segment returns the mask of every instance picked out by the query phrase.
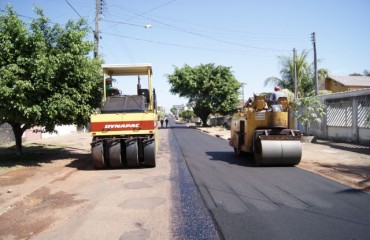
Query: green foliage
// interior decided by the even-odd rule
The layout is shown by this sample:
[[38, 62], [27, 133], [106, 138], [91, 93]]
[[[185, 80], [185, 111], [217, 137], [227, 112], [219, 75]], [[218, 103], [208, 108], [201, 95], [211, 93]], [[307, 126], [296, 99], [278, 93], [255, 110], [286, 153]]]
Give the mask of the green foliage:
[[321, 123], [322, 119], [322, 117], [326, 114], [325, 109], [325, 105], [321, 103], [319, 99], [318, 98], [314, 96], [310, 96], [310, 97], [301, 98], [294, 101], [295, 115], [296, 116], [298, 121], [304, 125], [306, 133], [309, 135], [310, 133], [310, 127], [313, 122]]
[[157, 110], [158, 120], [161, 119], [163, 119], [165, 116], [165, 111], [163, 107], [159, 106], [157, 106]]
[[17, 147], [21, 148], [21, 137], [24, 131], [34, 126], [44, 126], [46, 131], [53, 131], [55, 126], [61, 124], [86, 124], [89, 120], [89, 116], [100, 104], [100, 61], [88, 57], [93, 48], [93, 44], [85, 40], [89, 31], [86, 24], [82, 19], [75, 22], [71, 20], [63, 27], [58, 24], [53, 25], [40, 9], [35, 9], [38, 17], [32, 20], [29, 26], [22, 22], [10, 6], [0, 17], [0, 41], [1, 45], [0, 52], [0, 123], [9, 123], [12, 127], [15, 134]]
[[186, 110], [180, 113], [180, 117], [186, 120], [189, 120], [193, 117], [195, 117], [195, 115], [193, 111], [189, 110]]
[[332, 91], [328, 90], [319, 90], [318, 95], [325, 95], [332, 94]]
[[190, 102], [194, 102], [195, 104], [193, 108], [195, 114], [202, 119], [204, 125], [206, 125], [207, 119], [210, 114], [226, 114], [235, 109], [238, 101], [238, 91], [241, 85], [232, 74], [230, 67], [220, 66], [216, 66], [213, 64], [202, 64], [195, 67], [191, 67], [186, 64], [181, 68], [175, 67], [174, 73], [167, 76], [170, 84], [171, 84], [171, 93], [178, 94], [182, 97], [188, 98]]
[[[303, 50], [301, 54], [297, 54], [296, 59], [297, 81], [297, 93], [298, 97], [313, 96], [315, 91], [314, 73], [313, 65], [307, 62], [308, 51]], [[282, 67], [280, 71], [281, 78], [274, 77], [270, 77], [265, 80], [264, 84], [265, 86], [272, 85], [277, 85], [285, 89], [289, 89], [290, 91], [294, 93], [294, 61], [293, 57], [289, 56], [279, 56], [278, 58]], [[324, 81], [328, 75], [328, 71], [325, 69], [318, 69], [318, 76], [319, 82]]]

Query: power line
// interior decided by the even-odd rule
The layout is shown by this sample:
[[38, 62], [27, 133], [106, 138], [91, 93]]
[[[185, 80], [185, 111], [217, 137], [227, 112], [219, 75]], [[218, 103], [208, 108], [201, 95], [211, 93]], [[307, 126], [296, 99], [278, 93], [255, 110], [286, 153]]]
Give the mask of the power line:
[[[15, 15], [17, 15], [19, 17], [27, 18], [32, 20], [36, 19], [28, 16], [27, 16], [16, 13]], [[0, 9], [0, 11], [6, 13], [4, 12], [8, 12], [2, 9]]]
[[[190, 25], [193, 25], [203, 27], [207, 29], [217, 29], [225, 32], [232, 33], [250, 34], [255, 35], [260, 35], [266, 37], [273, 38], [275, 39], [279, 37], [284, 37], [284, 39], [290, 39], [295, 36], [299, 36], [302, 40], [305, 36], [301, 34], [293, 34], [271, 33], [265, 33], [249, 32], [245, 31], [235, 30], [229, 28], [225, 28], [216, 26], [204, 25], [206, 24], [193, 23], [181, 20], [156, 15], [152, 15], [158, 18], [169, 19], [167, 20], [175, 21], [183, 23]], [[121, 7], [115, 4], [110, 5], [120, 9], [135, 15], [135, 17], [132, 17], [125, 20], [126, 21], [132, 20], [133, 19], [137, 17], [141, 17], [152, 20], [159, 21], [152, 18], [148, 18], [143, 14], [150, 12], [150, 10], [142, 13], [135, 10]], [[204, 32], [205, 32], [203, 28], [202, 30], [198, 30]], [[249, 36], [240, 36], [243, 37], [251, 37]], [[119, 17], [122, 17], [121, 13]], [[173, 1], [168, 2], [169, 3]]]
[[[245, 38], [260, 39], [266, 39], [266, 38], [276, 41], [274, 40], [292, 41], [292, 39], [296, 39], [298, 36], [301, 42], [304, 38], [304, 41], [307, 42], [306, 37], [306, 36], [294, 34], [263, 33], [249, 32], [237, 30], [234, 30], [229, 28], [225, 28], [206, 25], [202, 24], [198, 24], [181, 21], [179, 22], [183, 22], [186, 24], [198, 26], [203, 28], [199, 29], [199, 28], [195, 30], [191, 28], [184, 27], [182, 28], [189, 29], [192, 31], [200, 31], [203, 33], [207, 33], [213, 35], [219, 35], [231, 37]], [[221, 31], [221, 32], [210, 31], [209, 29], [213, 29]], [[170, 18], [171, 20], [178, 21], [180, 20], [178, 20]], [[167, 18], [163, 17], [158, 16], [161, 18]]]
[[143, 15], [158, 9], [170, 4], [176, 1], [177, 0], [172, 0], [167, 2], [166, 2], [156, 7], [150, 9], [144, 12], [143, 12], [135, 17], [134, 17], [127, 19], [128, 21], [140, 16], [144, 16]]
[[[228, 28], [217, 27], [208, 25], [193, 23], [166, 17], [158, 16], [153, 15], [158, 18], [169, 19], [173, 21], [176, 21], [191, 25], [192, 25], [204, 27], [207, 29], [198, 30], [203, 33], [208, 31], [209, 33], [208, 29], [217, 29], [226, 32], [230, 35], [230, 33], [234, 33], [243, 34], [244, 36], [237, 35], [235, 36], [244, 37], [257, 37], [255, 36], [245, 36], [245, 34], [249, 34], [254, 35], [277, 39], [290, 39], [294, 37], [295, 36], [300, 36], [300, 39], [303, 39], [303, 35], [299, 34], [293, 34], [271, 33], [263, 33], [249, 32], [237, 30], [235, 30]], [[134, 18], [139, 17], [140, 17], [154, 21], [156, 21], [162, 24], [168, 24], [158, 20], [148, 17], [144, 16], [144, 13], [148, 13], [147, 12], [141, 13], [135, 10], [130, 9], [121, 7], [117, 5], [111, 5], [120, 9], [135, 15], [136, 16], [125, 20], [126, 21], [128, 21]], [[190, 31], [196, 31], [193, 29], [186, 29], [184, 27], [180, 27], [172, 25], [170, 26], [180, 28]], [[209, 32], [211, 33], [216, 34], [213, 32]], [[121, 14], [120, 17], [122, 17]]]
[[122, 8], [116, 5], [114, 5], [121, 9], [125, 11], [127, 11], [136, 15], [155, 22], [162, 25], [181, 31], [190, 34], [200, 37], [219, 42], [231, 45], [237, 45], [242, 47], [255, 49], [267, 51], [287, 52], [289, 50], [280, 49], [266, 48], [249, 45], [239, 43], [216, 38], [199, 33], [192, 31], [173, 25], [169, 24], [156, 20], [152, 18], [146, 17], [140, 14], [133, 11]]
[[69, 0], [65, 0], [65, 1], [74, 11], [80, 18], [84, 19], [86, 19], [82, 17], [79, 13], [68, 1]]
[[126, 25], [136, 26], [139, 27], [143, 27], [148, 28], [149, 26], [149, 24], [145, 25], [135, 24], [127, 22], [116, 21], [110, 20], [106, 20], [102, 19], [101, 21], [105, 22], [114, 23]]
[[[99, 47], [99, 26], [98, 24], [99, 20], [99, 16], [101, 11], [100, 7], [101, 8], [103, 3], [102, 1], [104, 0], [96, 0], [96, 11], [95, 26], [95, 30], [90, 26], [88, 27], [92, 30], [94, 37], [94, 58], [96, 58], [98, 57]], [[80, 14], [69, 2], [70, 1], [66, 0], [65, 1], [74, 11], [80, 18], [85, 20], [87, 23], [87, 20], [83, 17]]]
[[157, 41], [139, 38], [130, 36], [117, 34], [113, 33], [101, 32], [104, 34], [112, 36], [118, 37], [140, 41], [144, 42], [153, 43], [166, 46], [178, 47], [190, 49], [200, 50], [204, 51], [217, 52], [231, 54], [237, 55], [241, 55], [246, 56], [244, 55], [253, 56], [259, 56], [261, 57], [263, 55], [259, 55], [248, 53], [243, 52], [239, 50], [216, 49], [212, 48], [208, 48], [196, 46], [185, 45], [174, 43]]
[[[73, 10], [80, 18], [85, 20], [87, 24], [87, 19], [83, 17], [82, 16], [68, 1], [69, 0], [65, 0], [65, 1]], [[93, 28], [90, 26], [88, 27], [92, 30], [93, 34], [95, 32]]]

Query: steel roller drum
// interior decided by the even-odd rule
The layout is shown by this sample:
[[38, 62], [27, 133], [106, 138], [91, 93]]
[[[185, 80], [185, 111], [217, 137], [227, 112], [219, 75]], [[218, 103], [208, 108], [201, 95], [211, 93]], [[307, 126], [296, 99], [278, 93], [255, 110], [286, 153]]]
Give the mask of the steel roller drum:
[[275, 166], [289, 166], [296, 165], [300, 162], [302, 154], [302, 149], [300, 141], [294, 141], [286, 140], [282, 141], [270, 140], [260, 140], [257, 151], [255, 155], [256, 164], [262, 166], [274, 165]]

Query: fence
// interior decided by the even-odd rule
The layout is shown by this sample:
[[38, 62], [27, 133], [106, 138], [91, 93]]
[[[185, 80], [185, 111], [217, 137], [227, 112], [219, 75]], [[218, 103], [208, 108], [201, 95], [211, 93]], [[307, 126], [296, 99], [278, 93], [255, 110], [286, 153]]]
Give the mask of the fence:
[[319, 96], [320, 101], [326, 106], [326, 114], [323, 118], [321, 124], [315, 123], [311, 125], [311, 133], [321, 139], [326, 139], [328, 140], [362, 144], [369, 145], [370, 143], [370, 89], [361, 90], [345, 92]]

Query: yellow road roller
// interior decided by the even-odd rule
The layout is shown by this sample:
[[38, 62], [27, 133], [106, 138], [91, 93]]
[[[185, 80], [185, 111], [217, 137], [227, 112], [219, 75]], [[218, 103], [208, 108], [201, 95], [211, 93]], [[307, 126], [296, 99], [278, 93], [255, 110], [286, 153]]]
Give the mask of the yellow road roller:
[[[157, 135], [158, 129], [158, 122], [156, 98], [155, 90], [152, 85], [152, 64], [103, 64], [102, 69], [104, 74], [103, 87], [103, 103], [100, 112], [91, 115], [91, 131], [92, 137], [91, 150], [93, 166], [97, 169], [108, 168], [117, 168], [126, 167], [133, 168], [143, 166], [152, 167], [156, 167], [156, 155], [158, 143]], [[125, 76], [133, 76], [137, 77], [137, 89], [134, 89], [134, 94], [130, 95], [123, 94], [118, 88], [113, 87], [113, 82], [121, 80], [128, 80], [127, 77], [119, 79], [112, 78]], [[142, 76], [147, 76], [148, 81], [147, 88], [142, 88], [140, 80]], [[131, 84], [125, 84], [126, 87]]]
[[301, 138], [301, 132], [298, 130], [290, 129], [289, 127], [291, 120], [289, 116], [289, 104], [286, 97], [281, 97], [273, 104], [263, 96], [254, 96], [254, 98], [249, 99], [245, 106], [241, 110], [233, 115], [231, 123], [231, 136], [229, 141], [229, 145], [234, 148], [235, 154], [239, 156], [243, 153], [251, 153], [257, 166], [291, 166], [299, 164], [302, 155]]

